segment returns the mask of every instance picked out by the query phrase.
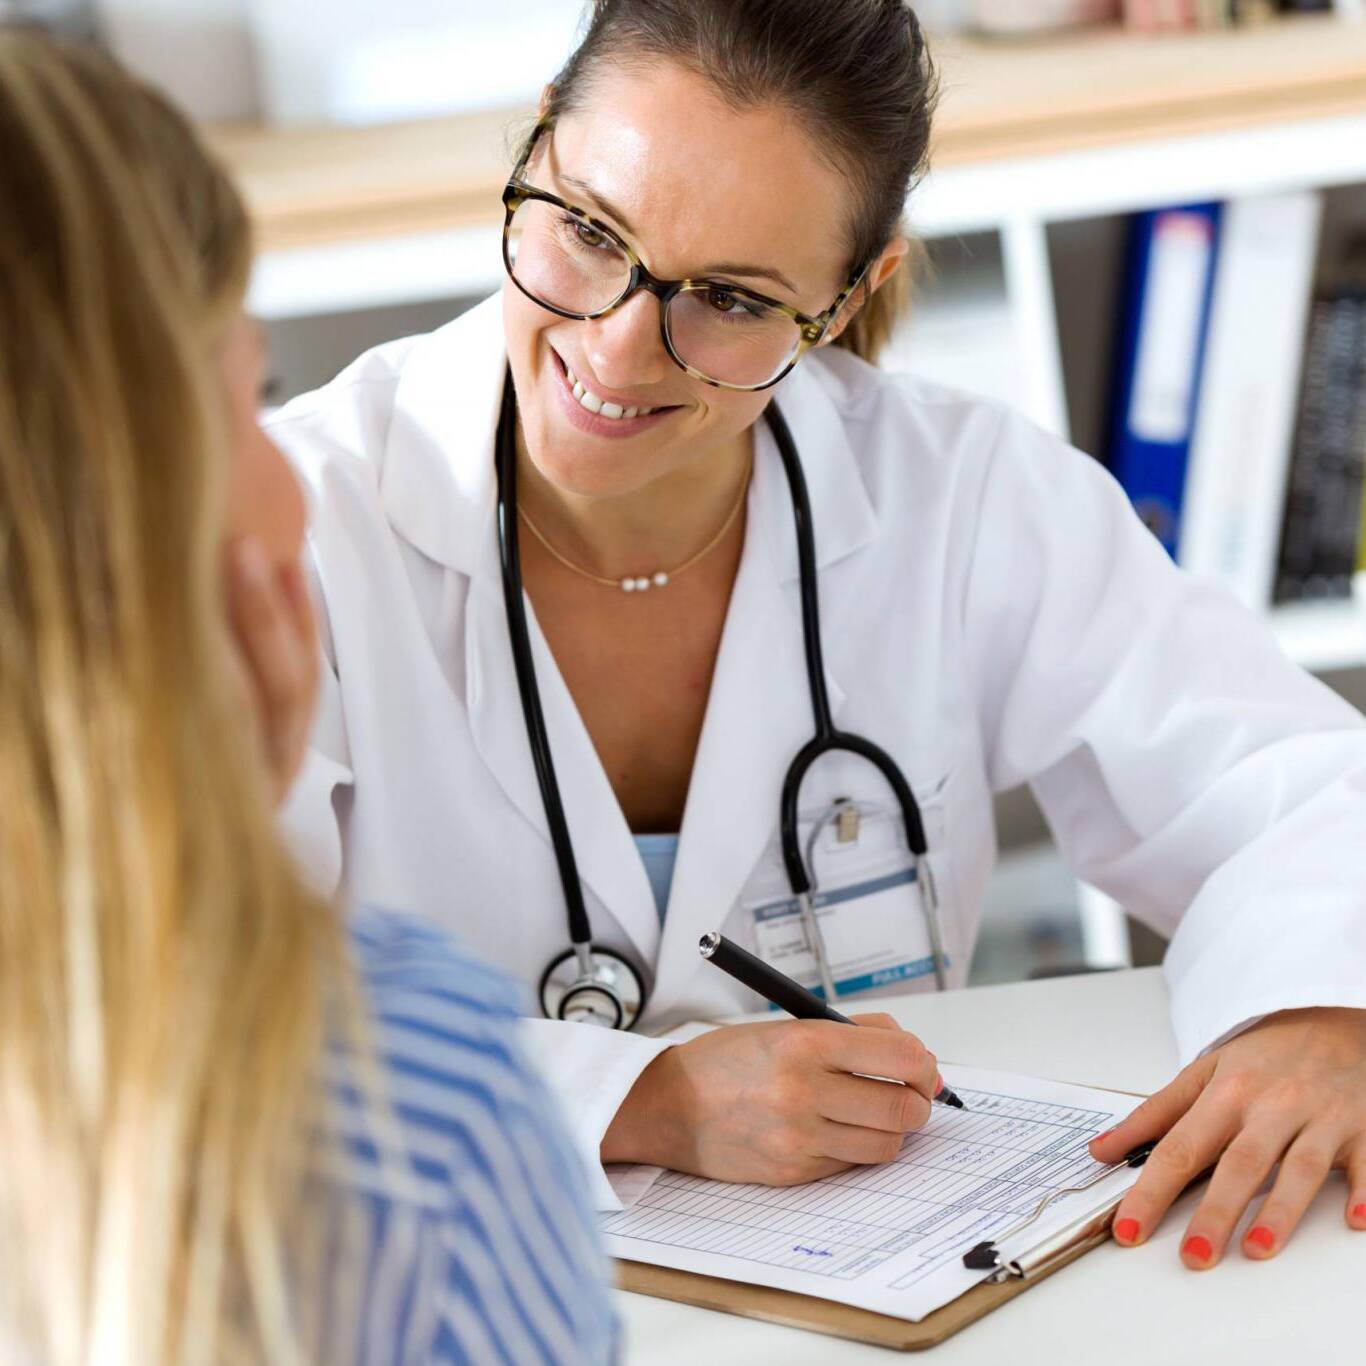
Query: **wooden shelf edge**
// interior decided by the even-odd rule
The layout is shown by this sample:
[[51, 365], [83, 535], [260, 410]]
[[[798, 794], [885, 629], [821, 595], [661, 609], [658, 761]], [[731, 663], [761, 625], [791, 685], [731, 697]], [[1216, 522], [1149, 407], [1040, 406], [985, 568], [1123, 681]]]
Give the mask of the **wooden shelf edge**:
[[[938, 118], [932, 165], [942, 170], [1311, 119], [1366, 112], [1366, 28], [1308, 16], [1237, 34], [1174, 35], [1154, 40], [1101, 32], [1027, 44], [945, 42], [941, 47], [945, 95]], [[512, 107], [420, 123], [365, 127], [275, 130], [238, 124], [206, 129], [208, 140], [242, 185], [266, 250], [281, 250], [482, 225], [499, 219], [498, 193], [507, 170], [508, 133], [532, 117], [529, 108]], [[1115, 81], [1099, 82], [1095, 72], [1113, 62]]]

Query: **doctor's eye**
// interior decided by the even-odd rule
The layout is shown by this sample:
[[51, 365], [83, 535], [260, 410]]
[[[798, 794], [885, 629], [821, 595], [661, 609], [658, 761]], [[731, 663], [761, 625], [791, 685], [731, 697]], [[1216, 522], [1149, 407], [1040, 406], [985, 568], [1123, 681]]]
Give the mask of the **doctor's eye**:
[[725, 318], [740, 321], [764, 318], [770, 311], [762, 305], [722, 286], [711, 286], [705, 292], [706, 301], [710, 308]]
[[569, 236], [576, 245], [592, 250], [607, 250], [615, 252], [617, 247], [604, 233], [573, 215], [566, 214], [561, 217], [562, 231]]

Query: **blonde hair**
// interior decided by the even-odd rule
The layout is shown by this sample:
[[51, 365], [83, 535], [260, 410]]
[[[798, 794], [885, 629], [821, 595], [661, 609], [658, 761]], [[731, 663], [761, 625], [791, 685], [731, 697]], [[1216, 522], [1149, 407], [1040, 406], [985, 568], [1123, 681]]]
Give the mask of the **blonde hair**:
[[298, 1266], [286, 1233], [317, 1121], [325, 996], [345, 965], [343, 934], [333, 910], [305, 890], [277, 838], [267, 773], [243, 731], [250, 723], [220, 603], [221, 514], [227, 456], [217, 349], [243, 298], [251, 248], [241, 203], [182, 118], [159, 97], [93, 54], [17, 30], [0, 30], [0, 770], [7, 782], [0, 808], [0, 1254], [6, 1360], [123, 1365], [296, 1357], [296, 1327], [286, 1293]]

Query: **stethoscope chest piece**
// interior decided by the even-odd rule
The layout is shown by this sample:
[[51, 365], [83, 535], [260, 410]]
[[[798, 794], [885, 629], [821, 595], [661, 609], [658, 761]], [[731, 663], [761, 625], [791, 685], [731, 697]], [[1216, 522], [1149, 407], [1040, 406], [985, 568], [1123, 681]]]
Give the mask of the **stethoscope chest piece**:
[[571, 948], [553, 960], [543, 973], [539, 987], [539, 1001], [546, 1017], [610, 1028], [631, 1029], [641, 1013], [645, 994], [641, 976], [629, 961], [615, 952], [594, 946], [583, 956], [577, 948]]

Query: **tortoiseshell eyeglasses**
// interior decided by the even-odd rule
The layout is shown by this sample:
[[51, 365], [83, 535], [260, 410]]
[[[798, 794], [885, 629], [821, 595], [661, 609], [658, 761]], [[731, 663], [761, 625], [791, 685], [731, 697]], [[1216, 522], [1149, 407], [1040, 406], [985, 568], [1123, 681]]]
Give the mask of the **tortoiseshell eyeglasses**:
[[763, 390], [783, 379], [807, 350], [820, 343], [867, 269], [860, 265], [827, 309], [815, 316], [730, 282], [705, 279], [661, 280], [650, 273], [634, 250], [611, 227], [555, 195], [527, 184], [523, 177], [535, 147], [550, 125], [543, 123], [536, 127], [504, 190], [503, 256], [509, 277], [522, 293], [557, 316], [580, 320], [600, 319], [612, 313], [643, 287], [660, 300], [661, 336], [668, 355], [687, 374], [718, 388], [741, 391]]

